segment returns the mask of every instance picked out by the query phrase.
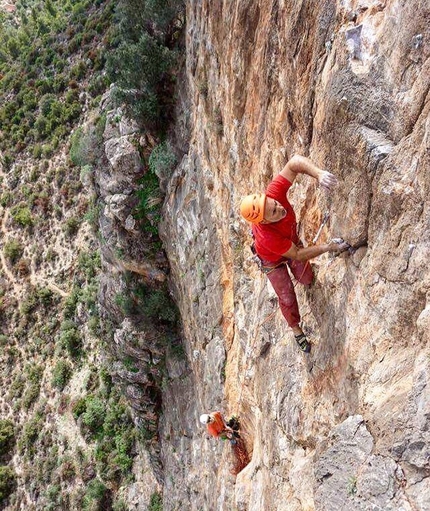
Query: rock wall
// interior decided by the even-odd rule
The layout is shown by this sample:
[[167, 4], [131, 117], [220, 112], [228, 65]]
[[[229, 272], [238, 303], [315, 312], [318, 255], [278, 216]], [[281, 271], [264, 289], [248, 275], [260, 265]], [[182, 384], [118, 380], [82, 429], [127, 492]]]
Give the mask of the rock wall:
[[[189, 147], [169, 185], [164, 210], [163, 237], [172, 271], [172, 282], [182, 315], [188, 363], [171, 365], [165, 390], [161, 437], [165, 475], [163, 508], [199, 510], [322, 510], [347, 509], [422, 510], [430, 508], [429, 471], [429, 324], [430, 320], [428, 256], [429, 250], [429, 148], [430, 6], [421, 0], [333, 0], [311, 1], [203, 0], [188, 3], [184, 116], [190, 120]], [[307, 291], [297, 288], [304, 327], [314, 345], [310, 357], [299, 352], [277, 306], [276, 297], [251, 257], [249, 229], [237, 214], [241, 195], [263, 189], [294, 153], [306, 155], [338, 176], [339, 186], [332, 196], [324, 195], [310, 178], [301, 175], [289, 193], [300, 222], [300, 234], [305, 244], [310, 244], [326, 211], [331, 217], [318, 242], [340, 235], [357, 248], [353, 255], [323, 256], [313, 262], [317, 282]], [[240, 415], [252, 462], [236, 479], [229, 473], [232, 463], [229, 446], [208, 437], [198, 423], [199, 414], [217, 408]]]

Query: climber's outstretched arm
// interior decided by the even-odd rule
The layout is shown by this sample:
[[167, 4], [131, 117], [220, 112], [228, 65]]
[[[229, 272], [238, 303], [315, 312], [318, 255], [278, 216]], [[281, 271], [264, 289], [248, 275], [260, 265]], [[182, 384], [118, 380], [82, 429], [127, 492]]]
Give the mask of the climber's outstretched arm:
[[294, 155], [287, 163], [280, 173], [284, 177], [293, 184], [297, 174], [305, 174], [317, 179], [320, 185], [324, 188], [331, 190], [337, 185], [337, 179], [333, 174], [316, 166], [311, 160], [305, 157], [297, 155]]
[[322, 244], [317, 246], [303, 247], [297, 247], [294, 243], [291, 247], [283, 256], [290, 259], [301, 261], [306, 261], [314, 258], [324, 253], [329, 252], [340, 253], [348, 249], [351, 246], [343, 241], [338, 243], [333, 241], [327, 244]]

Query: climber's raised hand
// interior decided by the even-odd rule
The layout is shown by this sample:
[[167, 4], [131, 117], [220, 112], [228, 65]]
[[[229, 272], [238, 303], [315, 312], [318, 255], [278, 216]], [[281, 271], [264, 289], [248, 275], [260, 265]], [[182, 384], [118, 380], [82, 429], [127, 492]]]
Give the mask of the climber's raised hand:
[[333, 190], [337, 184], [337, 178], [331, 173], [325, 170], [321, 170], [319, 173], [318, 178], [319, 185], [323, 188], [329, 191]]

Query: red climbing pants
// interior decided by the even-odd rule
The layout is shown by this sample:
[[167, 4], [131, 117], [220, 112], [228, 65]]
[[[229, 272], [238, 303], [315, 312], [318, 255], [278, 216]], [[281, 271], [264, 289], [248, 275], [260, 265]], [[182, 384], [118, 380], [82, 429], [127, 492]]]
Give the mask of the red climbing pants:
[[286, 263], [271, 269], [270, 266], [276, 266], [276, 263], [268, 263], [262, 260], [263, 266], [263, 270], [267, 275], [279, 299], [279, 303], [282, 313], [290, 327], [297, 326], [300, 322], [300, 315], [296, 296], [293, 283], [290, 276], [287, 266], [289, 267], [296, 280], [304, 285], [309, 286], [312, 282], [313, 278], [313, 274], [311, 266], [309, 262], [303, 262], [288, 259]]

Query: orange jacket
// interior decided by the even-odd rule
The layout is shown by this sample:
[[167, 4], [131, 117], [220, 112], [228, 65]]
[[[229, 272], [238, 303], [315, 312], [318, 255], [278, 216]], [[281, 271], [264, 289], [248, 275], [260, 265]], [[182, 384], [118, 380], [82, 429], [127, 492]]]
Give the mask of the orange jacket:
[[215, 420], [207, 425], [207, 432], [212, 436], [218, 438], [224, 433], [225, 433], [229, 430], [223, 418], [222, 414], [218, 411], [209, 414]]

